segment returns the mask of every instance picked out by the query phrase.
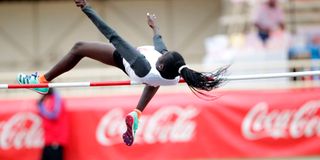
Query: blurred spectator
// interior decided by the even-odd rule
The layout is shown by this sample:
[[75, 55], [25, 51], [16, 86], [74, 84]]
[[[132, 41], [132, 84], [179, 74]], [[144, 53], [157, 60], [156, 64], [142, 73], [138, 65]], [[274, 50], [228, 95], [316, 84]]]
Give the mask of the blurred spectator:
[[[307, 47], [309, 51], [311, 60], [320, 60], [320, 36], [319, 34], [315, 34], [310, 37], [310, 41], [307, 46]], [[320, 70], [320, 68], [316, 66], [312, 66], [311, 70]], [[313, 76], [314, 81], [315, 80], [319, 80], [320, 79], [319, 76]]]
[[38, 109], [43, 122], [44, 136], [45, 145], [42, 152], [42, 160], [63, 160], [64, 154], [64, 149], [67, 143], [68, 139], [68, 135], [69, 127], [67, 114], [65, 110], [65, 106], [63, 100], [56, 90], [50, 88], [48, 94], [44, 95], [38, 102]]
[[[288, 52], [288, 56], [289, 60], [298, 60], [309, 59], [310, 57], [309, 51], [307, 48], [306, 38], [302, 35], [295, 33], [294, 32], [291, 39], [290, 46]], [[300, 71], [304, 71], [304, 68], [302, 67], [293, 67], [295, 68], [291, 68], [290, 71], [295, 72]], [[302, 80], [305, 78], [303, 77], [293, 77], [292, 80]]]
[[254, 24], [258, 31], [258, 36], [261, 40], [265, 46], [270, 37], [272, 33], [273, 32], [280, 29], [280, 30], [284, 30], [285, 29], [284, 20], [284, 13], [281, 8], [278, 7], [277, 0], [267, 0], [267, 2], [263, 3], [262, 4], [262, 5], [258, 7], [253, 16], [254, 20]]

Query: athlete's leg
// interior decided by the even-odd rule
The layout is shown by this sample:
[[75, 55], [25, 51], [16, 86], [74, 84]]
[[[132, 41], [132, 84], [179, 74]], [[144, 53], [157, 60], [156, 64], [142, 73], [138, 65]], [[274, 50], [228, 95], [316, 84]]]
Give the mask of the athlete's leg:
[[[115, 52], [115, 48], [112, 45], [94, 42], [78, 42], [65, 57], [61, 60], [48, 72], [43, 75], [38, 76], [37, 73], [29, 75], [21, 73], [17, 75], [17, 80], [19, 84], [32, 84], [47, 83], [55, 78], [60, 75], [68, 71], [74, 67], [82, 58], [87, 57], [94, 59], [108, 65], [115, 66], [123, 70], [123, 65], [121, 61], [121, 56]], [[32, 89], [41, 94], [46, 94], [49, 89], [47, 88], [34, 88]]]
[[[149, 72], [151, 69], [151, 67], [149, 63], [142, 54], [141, 54], [133, 47], [129, 44], [116, 33], [112, 28], [108, 26], [98, 14], [88, 5], [81, 9], [83, 10], [83, 11], [90, 19], [96, 26], [100, 31], [115, 47], [117, 51], [130, 65], [130, 66], [134, 71], [137, 76], [142, 77], [146, 76]], [[126, 144], [130, 146], [133, 142], [135, 133], [138, 127], [139, 118], [138, 117], [138, 112], [140, 113], [142, 112], [138, 111], [137, 112], [133, 112], [133, 115], [129, 114], [126, 118], [126, 122], [127, 130], [123, 135], [123, 139]]]
[[113, 54], [115, 50], [115, 48], [111, 45], [103, 43], [95, 42], [77, 42], [69, 52], [67, 55], [66, 55], [55, 65], [46, 73], [45, 72], [44, 76], [48, 82], [52, 80], [58, 76], [68, 71], [74, 67], [82, 58], [87, 57], [101, 62], [105, 64], [118, 67], [114, 60]]
[[132, 46], [128, 43], [120, 36], [109, 26], [103, 20], [89, 5], [82, 9], [83, 11], [90, 19], [96, 26], [105, 37], [114, 45], [118, 52], [130, 65], [131, 67], [135, 72], [137, 76], [144, 77], [150, 71], [151, 67], [149, 63], [142, 54], [141, 54]]

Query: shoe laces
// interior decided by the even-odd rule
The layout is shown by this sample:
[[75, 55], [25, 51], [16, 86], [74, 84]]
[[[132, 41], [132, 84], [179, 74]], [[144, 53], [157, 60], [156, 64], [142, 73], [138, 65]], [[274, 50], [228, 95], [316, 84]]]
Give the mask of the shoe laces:
[[38, 76], [38, 72], [34, 72], [36, 73], [32, 73], [31, 75], [26, 75], [26, 77], [24, 78], [29, 79], [34, 78], [35, 80]]

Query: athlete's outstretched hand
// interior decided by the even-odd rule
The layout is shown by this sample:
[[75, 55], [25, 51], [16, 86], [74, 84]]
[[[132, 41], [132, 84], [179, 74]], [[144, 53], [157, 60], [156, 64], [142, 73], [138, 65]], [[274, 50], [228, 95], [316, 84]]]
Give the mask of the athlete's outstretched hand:
[[153, 14], [147, 13], [147, 20], [148, 24], [152, 29], [154, 33], [154, 35], [159, 34], [159, 28], [156, 23], [156, 21], [155, 23], [156, 18], [155, 14]]
[[156, 18], [155, 14], [153, 14], [147, 13], [147, 21], [149, 26], [153, 29], [155, 29], [157, 27], [156, 22], [155, 23]]
[[74, 0], [74, 2], [75, 2], [77, 7], [83, 8], [88, 4], [86, 0]]

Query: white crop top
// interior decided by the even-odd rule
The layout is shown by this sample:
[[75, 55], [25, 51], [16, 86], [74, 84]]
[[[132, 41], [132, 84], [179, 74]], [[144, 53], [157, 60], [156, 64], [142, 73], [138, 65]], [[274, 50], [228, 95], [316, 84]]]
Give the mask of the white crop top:
[[165, 85], [174, 85], [178, 84], [180, 77], [178, 76], [174, 79], [166, 79], [161, 76], [159, 72], [156, 68], [156, 63], [158, 59], [161, 55], [161, 53], [160, 53], [154, 49], [154, 46], [140, 46], [142, 47], [138, 47], [137, 50], [146, 57], [147, 61], [150, 63], [151, 69], [147, 75], [143, 77], [138, 77], [130, 66], [130, 64], [124, 59], [123, 58], [123, 63], [126, 71], [130, 78], [133, 83], [141, 83], [156, 87], [156, 86]]

